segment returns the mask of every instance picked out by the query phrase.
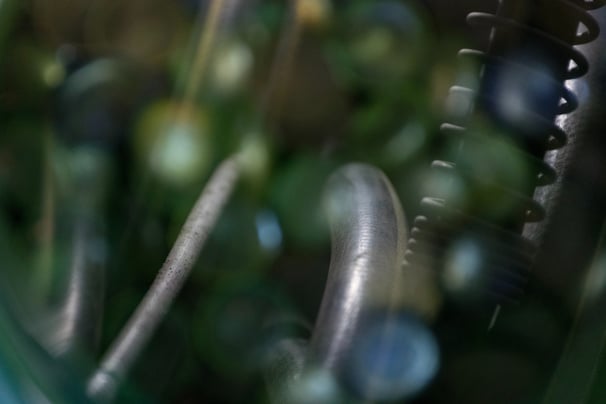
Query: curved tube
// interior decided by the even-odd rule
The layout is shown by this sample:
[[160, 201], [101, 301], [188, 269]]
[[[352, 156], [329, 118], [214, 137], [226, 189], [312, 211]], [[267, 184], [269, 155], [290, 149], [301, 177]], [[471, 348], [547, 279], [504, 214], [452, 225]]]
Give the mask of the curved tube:
[[406, 234], [404, 216], [399, 200], [385, 175], [373, 167], [362, 164], [350, 164], [337, 171], [328, 181], [325, 199], [332, 236], [332, 253], [327, 283], [316, 323], [309, 346], [303, 341], [287, 337], [279, 341], [270, 349], [265, 374], [272, 403], [306, 402], [395, 401], [413, 395], [426, 386], [436, 373], [439, 363], [438, 347], [432, 333], [414, 313], [419, 309], [417, 291], [410, 288], [422, 284], [416, 273], [404, 272], [403, 259], [406, 243]]
[[313, 368], [317, 366], [329, 395], [321, 402], [340, 402], [347, 397], [369, 401], [396, 401], [415, 394], [428, 384], [435, 374], [439, 364], [438, 347], [432, 333], [414, 312], [418, 310], [418, 294], [410, 287], [419, 284], [418, 273], [404, 272], [403, 259], [406, 243], [406, 228], [400, 203], [389, 181], [378, 169], [362, 164], [352, 164], [344, 167], [331, 177], [328, 183], [326, 202], [332, 235], [332, 252], [328, 279], [311, 343], [306, 372], [314, 375]]
[[[52, 224], [48, 226], [44, 249], [48, 255], [42, 268], [44, 275], [48, 280], [48, 293], [40, 293], [43, 298], [32, 326], [28, 326], [36, 337], [52, 356], [78, 369], [83, 368], [90, 358], [97, 355], [103, 316], [106, 250], [103, 222], [106, 210], [107, 192], [109, 187], [111, 156], [102, 149], [81, 144], [76, 146], [58, 145], [48, 157], [53, 166], [63, 159], [74, 162], [84, 158], [91, 164], [84, 170], [80, 165], [67, 163], [57, 179], [63, 183], [63, 192], [54, 192], [54, 171], [45, 179], [47, 209], [44, 220], [51, 224], [55, 215], [63, 224], [55, 230]], [[65, 267], [52, 271], [51, 253], [54, 245], [58, 246], [69, 245], [69, 264]]]
[[95, 353], [98, 345], [103, 311], [104, 289], [105, 274], [102, 260], [94, 250], [100, 246], [94, 244], [99, 242], [99, 232], [92, 219], [81, 217], [76, 220], [73, 238], [71, 263], [67, 277], [66, 291], [60, 304], [56, 309], [56, 313], [51, 318], [50, 331], [43, 338], [45, 344], [53, 356], [73, 362], [79, 360], [78, 355]]
[[329, 179], [327, 186], [326, 206], [331, 227], [332, 246], [331, 261], [325, 290], [310, 346], [311, 361], [324, 368], [334, 371], [341, 367], [348, 358], [358, 326], [368, 309], [375, 308], [394, 310], [403, 296], [403, 279], [402, 264], [406, 241], [405, 219], [398, 198], [385, 175], [373, 167], [362, 164], [351, 164], [342, 168]]
[[111, 401], [117, 391], [119, 384], [126, 375], [164, 317], [188, 276], [196, 261], [199, 254], [234, 188], [241, 171], [238, 156], [224, 160], [211, 177], [189, 215], [175, 243], [155, 280], [136, 310], [106, 353], [99, 367], [89, 379], [87, 390], [90, 397], [96, 400]]

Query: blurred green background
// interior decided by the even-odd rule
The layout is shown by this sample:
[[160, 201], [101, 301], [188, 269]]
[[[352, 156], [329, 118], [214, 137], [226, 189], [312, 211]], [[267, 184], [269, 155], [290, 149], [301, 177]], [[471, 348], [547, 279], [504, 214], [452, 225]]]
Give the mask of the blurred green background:
[[[105, 269], [102, 328], [98, 349], [78, 357], [75, 374], [89, 373], [139, 302], [158, 271], [211, 170], [224, 158], [239, 150], [247, 150], [251, 164], [219, 221], [188, 282], [120, 394], [119, 402], [267, 402], [259, 368], [261, 351], [268, 338], [264, 325], [278, 315], [293, 314], [313, 324], [320, 302], [330, 257], [330, 239], [320, 200], [326, 178], [341, 164], [358, 160], [375, 165], [387, 173], [401, 199], [409, 221], [417, 214], [420, 197], [442, 180], [428, 169], [436, 154], [449, 148], [438, 134], [449, 86], [473, 80], [477, 67], [457, 62], [456, 53], [463, 43], [483, 44], [488, 38], [465, 29], [466, 12], [493, 9], [496, 2], [479, 1], [365, 0], [229, 0], [209, 40], [209, 1], [179, 0], [2, 0], [0, 4], [0, 230], [4, 303], [28, 331], [61, 298], [75, 246], [74, 229], [81, 218], [93, 224], [93, 236], [85, 241], [90, 261]], [[443, 389], [418, 397], [418, 402], [507, 403], [508, 394], [533, 397], [552, 363], [540, 363], [517, 348], [511, 351], [454, 352], [440, 375]], [[571, 314], [542, 301], [506, 319], [521, 333], [530, 333], [528, 349], [558, 347]], [[37, 366], [9, 349], [1, 371], [10, 375], [14, 366]], [[451, 333], [451, 324], [441, 324], [436, 332], [451, 345], [474, 346]], [[495, 384], [513, 374], [523, 375], [506, 385], [492, 398]], [[486, 389], [468, 387], [483, 374]]]

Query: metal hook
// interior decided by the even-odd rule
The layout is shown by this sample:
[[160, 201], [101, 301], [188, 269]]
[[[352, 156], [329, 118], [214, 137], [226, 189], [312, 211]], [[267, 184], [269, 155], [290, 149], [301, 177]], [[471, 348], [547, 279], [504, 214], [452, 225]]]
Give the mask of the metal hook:
[[[305, 373], [319, 368], [325, 376], [338, 384], [338, 389], [329, 392], [362, 399], [381, 400], [399, 399], [417, 392], [429, 382], [437, 369], [437, 345], [430, 330], [408, 310], [406, 282], [406, 275], [402, 267], [407, 235], [404, 216], [398, 197], [388, 179], [380, 170], [365, 164], [349, 164], [337, 171], [328, 181], [325, 201], [332, 234], [332, 248], [330, 268], [319, 314], [308, 347], [300, 340], [286, 339], [279, 342], [272, 353], [274, 360], [267, 375], [271, 397], [274, 402], [298, 402], [297, 383], [305, 383]], [[330, 402], [344, 397], [316, 397], [311, 400]], [[285, 369], [286, 375], [276, 375], [275, 368]], [[305, 355], [305, 366], [300, 365]]]

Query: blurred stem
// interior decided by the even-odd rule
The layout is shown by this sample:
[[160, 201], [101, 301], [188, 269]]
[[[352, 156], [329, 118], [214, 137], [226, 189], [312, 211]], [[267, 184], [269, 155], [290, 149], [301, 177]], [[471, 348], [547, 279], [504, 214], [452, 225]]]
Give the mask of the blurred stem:
[[54, 248], [55, 214], [55, 183], [53, 166], [52, 161], [52, 133], [48, 130], [44, 135], [43, 143], [44, 153], [44, 162], [42, 166], [42, 197], [41, 216], [39, 224], [39, 250], [35, 291], [35, 296], [48, 297], [50, 293], [52, 274], [52, 267]]
[[297, 49], [299, 44], [302, 30], [302, 23], [299, 12], [299, 3], [309, 0], [291, 0], [289, 13], [284, 23], [275, 55], [272, 64], [268, 85], [261, 104], [261, 116], [265, 120], [271, 106], [277, 109], [274, 112], [275, 116], [279, 116], [279, 106], [281, 106], [283, 93], [282, 88], [290, 76]]
[[6, 45], [11, 31], [14, 25], [15, 17], [18, 13], [21, 2], [14, 0], [2, 0], [0, 3], [0, 55], [5, 55]]
[[606, 277], [606, 226], [603, 226], [597, 255], [594, 259], [587, 276], [573, 325], [557, 367], [551, 379], [543, 401], [544, 404], [587, 403], [590, 397], [592, 387], [602, 360], [606, 341], [606, 321], [603, 314], [606, 309], [606, 290], [603, 283], [597, 281]]
[[212, 175], [189, 215], [166, 260], [153, 283], [141, 302], [105, 355], [100, 366], [89, 380], [87, 391], [91, 398], [101, 401], [112, 401], [121, 383], [165, 316], [191, 271], [199, 254], [233, 190], [240, 175], [240, 157], [232, 156], [221, 163]]
[[200, 36], [196, 38], [197, 44], [195, 48], [194, 59], [191, 67], [187, 70], [183, 92], [181, 100], [184, 105], [190, 104], [195, 102], [208, 67], [210, 55], [215, 44], [217, 33], [220, 27], [221, 18], [227, 9], [231, 0], [212, 0], [209, 5], [203, 27]]

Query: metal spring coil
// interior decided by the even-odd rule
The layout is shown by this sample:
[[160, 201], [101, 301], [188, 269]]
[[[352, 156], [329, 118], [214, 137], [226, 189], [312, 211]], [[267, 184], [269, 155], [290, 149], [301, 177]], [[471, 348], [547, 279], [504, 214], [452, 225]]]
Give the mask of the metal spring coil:
[[[458, 206], [458, 202], [445, 197], [428, 196], [421, 200], [421, 215], [414, 220], [413, 227], [405, 256], [405, 265], [428, 267], [438, 273], [443, 272], [448, 252], [456, 241], [467, 236], [472, 237], [481, 247], [481, 272], [471, 288], [475, 295], [498, 304], [518, 301], [523, 293], [536, 248], [532, 243], [520, 234], [524, 223], [541, 221], [545, 215], [545, 209], [531, 197], [535, 188], [552, 184], [556, 179], [556, 172], [543, 158], [546, 151], [563, 147], [567, 140], [567, 134], [555, 124], [553, 117], [531, 109], [520, 111], [524, 122], [530, 122], [534, 129], [530, 140], [523, 139], [523, 144], [517, 144], [514, 150], [530, 169], [534, 179], [529, 189], [520, 190], [506, 183], [487, 183], [472, 162], [465, 161], [465, 155], [458, 155], [458, 162], [437, 160], [432, 163], [432, 169], [450, 176], [463, 176], [468, 183], [479, 185], [513, 201], [514, 210], [508, 212], [509, 218], [504, 221], [492, 220], [477, 214], [467, 206]], [[599, 34], [598, 22], [587, 12], [605, 5], [605, 0], [586, 1], [556, 0], [551, 2], [566, 10], [566, 15], [586, 28], [573, 33], [573, 40], [558, 37], [534, 25], [501, 15], [475, 12], [469, 14], [466, 21], [473, 26], [485, 26], [493, 29], [491, 40], [492, 45], [495, 30], [537, 39], [540, 43], [548, 43], [558, 56], [566, 58], [565, 72], [560, 78], [548, 77], [548, 83], [558, 100], [555, 115], [569, 114], [579, 105], [576, 96], [564, 86], [564, 81], [582, 76], [589, 70], [587, 59], [573, 46], [593, 41]], [[460, 57], [477, 59], [485, 66], [489, 65], [512, 69], [521, 74], [536, 74], [537, 65], [501, 55], [472, 49], [462, 49], [459, 53]], [[440, 125], [441, 132], [448, 137], [454, 137], [467, 146], [481, 146], [482, 140], [470, 133], [465, 123], [450, 122]], [[450, 96], [472, 98], [487, 105], [499, 102], [488, 92], [454, 85], [450, 90]], [[543, 7], [548, 3], [535, 2]]]

